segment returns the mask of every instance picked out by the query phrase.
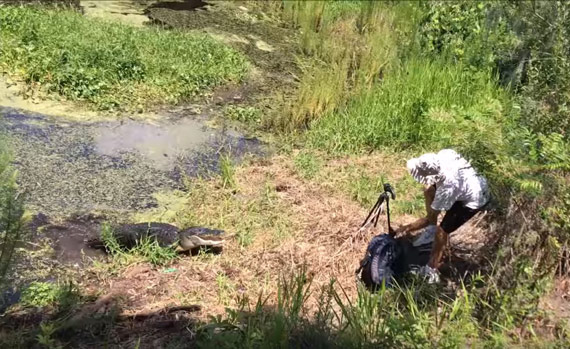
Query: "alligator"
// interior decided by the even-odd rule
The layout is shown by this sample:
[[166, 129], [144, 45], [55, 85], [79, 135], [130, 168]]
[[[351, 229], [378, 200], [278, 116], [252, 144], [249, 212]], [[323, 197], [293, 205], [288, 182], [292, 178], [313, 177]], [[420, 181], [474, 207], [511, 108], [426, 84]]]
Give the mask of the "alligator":
[[[224, 242], [225, 232], [221, 230], [205, 228], [206, 227], [192, 227], [182, 230], [171, 224], [152, 222], [147, 223], [127, 224], [116, 225], [112, 227], [113, 235], [120, 246], [127, 249], [132, 248], [142, 239], [147, 238], [154, 239], [162, 247], [173, 247], [180, 252], [189, 251], [201, 247], [220, 247]], [[92, 248], [102, 249], [106, 248], [102, 235], [87, 241], [87, 245]]]

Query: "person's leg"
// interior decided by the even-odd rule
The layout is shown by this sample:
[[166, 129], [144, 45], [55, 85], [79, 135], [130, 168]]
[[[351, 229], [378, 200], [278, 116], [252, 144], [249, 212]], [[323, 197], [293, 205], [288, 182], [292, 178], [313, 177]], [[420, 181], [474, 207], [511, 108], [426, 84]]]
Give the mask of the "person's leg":
[[448, 234], [439, 226], [437, 226], [437, 230], [435, 235], [434, 244], [428, 264], [431, 268], [437, 269], [440, 267], [443, 254], [448, 242]]
[[438, 268], [440, 267], [443, 254], [448, 242], [448, 235], [452, 233], [476, 214], [479, 210], [471, 209], [465, 206], [460, 202], [456, 202], [446, 213], [441, 223], [437, 228], [434, 244], [428, 265], [433, 268]]

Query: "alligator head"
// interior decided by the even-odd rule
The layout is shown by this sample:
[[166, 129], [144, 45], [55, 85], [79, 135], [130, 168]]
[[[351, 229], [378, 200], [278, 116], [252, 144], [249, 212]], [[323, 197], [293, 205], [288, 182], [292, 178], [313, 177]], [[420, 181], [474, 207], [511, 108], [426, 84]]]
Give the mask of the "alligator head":
[[185, 229], [179, 232], [179, 246], [177, 247], [177, 251], [188, 251], [198, 247], [214, 247], [221, 246], [224, 242], [225, 231], [220, 230], [212, 229], [201, 227], [190, 227], [192, 228]]

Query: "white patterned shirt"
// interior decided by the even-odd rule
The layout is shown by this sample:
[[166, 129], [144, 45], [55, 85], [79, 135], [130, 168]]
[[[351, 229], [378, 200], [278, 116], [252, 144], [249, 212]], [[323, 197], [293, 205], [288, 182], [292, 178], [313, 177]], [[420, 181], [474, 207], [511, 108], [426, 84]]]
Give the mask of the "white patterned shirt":
[[437, 153], [440, 167], [440, 173], [435, 184], [436, 188], [435, 198], [431, 205], [432, 209], [439, 211], [446, 211], [450, 209], [455, 202], [461, 202], [467, 207], [473, 209], [478, 209], [485, 205], [488, 201], [490, 196], [487, 181], [482, 175], [479, 175], [466, 159], [453, 150], [449, 149], [445, 149]]

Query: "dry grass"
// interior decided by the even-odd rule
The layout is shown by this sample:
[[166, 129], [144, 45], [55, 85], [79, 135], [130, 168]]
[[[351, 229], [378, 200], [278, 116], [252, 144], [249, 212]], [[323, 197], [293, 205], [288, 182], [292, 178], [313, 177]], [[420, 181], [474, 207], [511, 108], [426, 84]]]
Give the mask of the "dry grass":
[[[227, 308], [239, 309], [242, 299], [256, 300], [260, 294], [268, 299], [266, 305], [270, 308], [276, 306], [280, 277], [287, 278], [304, 267], [315, 291], [328, 286], [333, 278], [351, 302], [357, 298], [357, 284], [354, 273], [368, 243], [373, 236], [385, 230], [384, 216], [376, 229], [358, 230], [370, 207], [354, 199], [351, 184], [362, 176], [383, 176], [401, 190], [395, 203], [414, 197], [413, 188], [404, 189], [408, 176], [400, 163], [404, 160], [395, 155], [377, 153], [359, 157], [327, 158], [322, 154], [293, 152], [289, 155], [280, 155], [232, 169], [235, 186], [224, 186], [222, 177], [205, 180], [194, 180], [188, 183], [188, 192], [158, 193], [159, 207], [133, 216], [133, 221], [163, 221], [182, 227], [198, 225], [224, 229], [229, 234], [222, 254], [200, 253], [194, 256], [182, 256], [166, 266], [155, 266], [138, 257], [95, 263], [92, 267], [70, 270], [66, 276], [74, 279], [82, 295], [95, 300], [82, 305], [72, 315], [69, 325], [80, 329], [83, 323], [95, 318], [100, 325], [109, 318], [114, 320], [106, 335], [113, 341], [135, 345], [139, 339], [149, 347], [155, 346], [155, 341], [170, 341], [172, 335], [201, 319], [209, 324], [211, 317], [227, 315]], [[469, 224], [451, 238], [451, 244], [463, 248], [479, 248], [486, 243], [479, 238], [486, 236], [481, 229]], [[316, 157], [318, 164], [310, 177], [304, 175], [303, 164], [312, 162], [296, 162], [294, 158], [303, 155]], [[318, 309], [319, 292], [312, 292], [304, 305], [307, 315]], [[415, 216], [395, 211], [392, 219], [398, 223], [409, 223]], [[372, 192], [370, 197], [374, 199], [377, 192]]]
[[[312, 181], [302, 178], [290, 157], [278, 156], [266, 161], [235, 169], [236, 190], [224, 189], [220, 179], [193, 182], [187, 194], [177, 193], [174, 200], [162, 195], [162, 201], [166, 205], [140, 215], [135, 219], [166, 221], [182, 226], [203, 225], [225, 229], [230, 235], [221, 255], [204, 254], [181, 258], [169, 267], [155, 268], [141, 261], [110, 273], [110, 269], [98, 269], [84, 284], [89, 291], [101, 294], [122, 294], [121, 305], [128, 315], [162, 309], [171, 306], [198, 304], [202, 306], [199, 317], [222, 314], [227, 306], [235, 306], [237, 296], [248, 296], [254, 300], [261, 293], [272, 301], [275, 297], [279, 278], [297, 270], [305, 264], [316, 288], [327, 286], [333, 277], [352, 299], [356, 294], [356, 284], [354, 274], [368, 241], [376, 234], [384, 230], [385, 222], [380, 222], [377, 231], [368, 230], [356, 233], [369, 208], [351, 199], [344, 187], [356, 173], [383, 174], [400, 182], [405, 175], [401, 166], [395, 166], [397, 157], [384, 154], [378, 154], [358, 158], [327, 160]], [[404, 223], [414, 219], [411, 215], [395, 215], [395, 220]], [[316, 305], [317, 298], [307, 301], [309, 307]]]
[[[181, 259], [172, 266], [177, 271], [168, 273], [143, 264], [136, 264], [121, 271], [115, 276], [101, 272], [94, 274], [98, 290], [104, 289], [108, 292], [126, 293], [123, 306], [133, 312], [152, 310], [179, 303], [196, 303], [204, 305], [203, 315], [222, 314], [226, 305], [232, 305], [237, 294], [247, 294], [254, 298], [261, 292], [268, 296], [274, 294], [279, 276], [297, 270], [302, 264], [307, 264], [309, 272], [314, 274], [317, 285], [327, 285], [333, 276], [351, 293], [355, 292], [354, 271], [363, 251], [364, 240], [357, 243], [350, 240], [367, 212], [357, 204], [340, 195], [331, 194], [326, 189], [315, 183], [303, 181], [295, 174], [292, 163], [284, 157], [276, 157], [268, 164], [256, 164], [236, 170], [237, 193], [223, 189], [218, 181], [203, 181], [193, 184], [185, 205], [177, 205], [178, 213], [165, 216], [160, 208], [154, 211], [157, 221], [166, 216], [180, 226], [196, 224], [220, 227], [232, 235], [221, 254], [216, 256], [207, 254]], [[243, 237], [248, 234], [252, 240], [246, 244]], [[370, 238], [374, 233], [368, 232], [362, 239]], [[150, 219], [154, 213], [147, 213], [144, 219]]]

